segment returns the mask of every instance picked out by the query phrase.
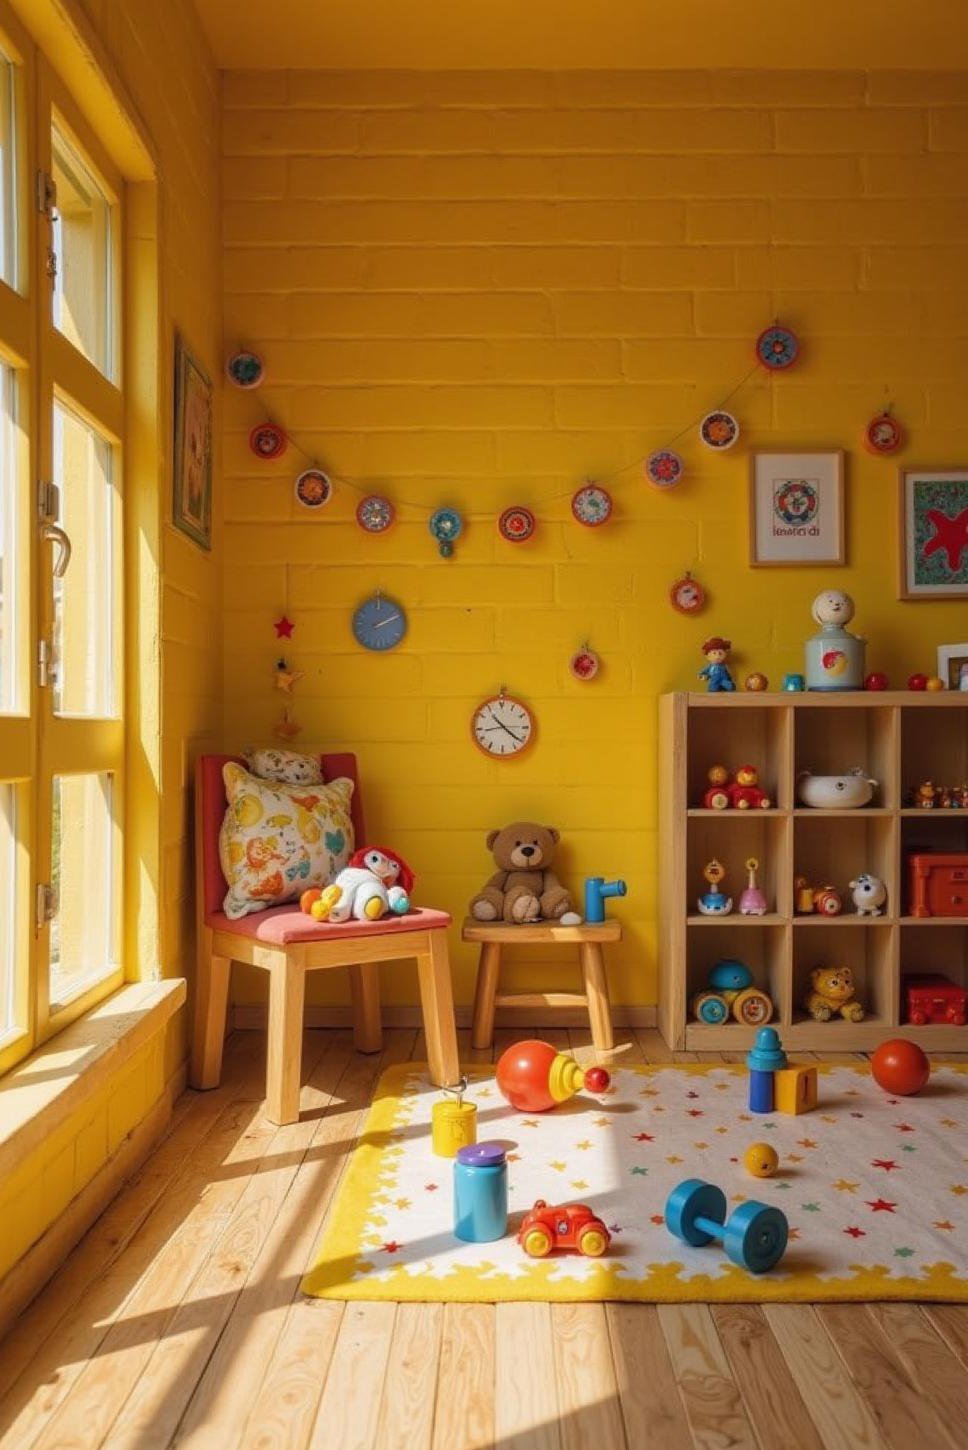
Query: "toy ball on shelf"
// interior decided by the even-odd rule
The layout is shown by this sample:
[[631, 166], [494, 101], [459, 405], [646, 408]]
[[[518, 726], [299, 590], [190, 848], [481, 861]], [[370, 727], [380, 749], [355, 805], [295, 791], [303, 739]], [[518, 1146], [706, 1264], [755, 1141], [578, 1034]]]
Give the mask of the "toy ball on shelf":
[[871, 1073], [876, 1083], [886, 1092], [894, 1096], [905, 1096], [916, 1095], [926, 1084], [930, 1075], [930, 1063], [925, 1053], [917, 1044], [907, 1039], [890, 1039], [879, 1046], [871, 1056]]
[[928, 678], [925, 674], [915, 673], [908, 678], [907, 685], [908, 689], [914, 691], [923, 691], [927, 688]]
[[762, 1143], [754, 1143], [747, 1148], [743, 1158], [743, 1163], [746, 1171], [756, 1178], [769, 1178], [775, 1174], [779, 1165], [779, 1160], [777, 1152], [770, 1144]]
[[768, 690], [769, 684], [768, 678], [763, 674], [759, 672], [753, 672], [747, 676], [744, 682], [744, 690], [751, 692], [762, 692]]
[[610, 1076], [604, 1068], [594, 1067], [583, 1070], [573, 1057], [540, 1040], [525, 1040], [507, 1049], [497, 1063], [496, 1072], [497, 1085], [503, 1096], [519, 1111], [528, 1113], [548, 1111], [586, 1088], [591, 1093], [603, 1093], [610, 1085]]
[[794, 672], [785, 674], [782, 685], [783, 690], [789, 692], [801, 692], [805, 690], [805, 679], [803, 675]]
[[864, 678], [864, 689], [868, 691], [884, 691], [889, 689], [889, 681], [887, 675], [881, 672], [871, 672]]
[[926, 691], [931, 692], [935, 692], [942, 691], [946, 688], [944, 680], [937, 676], [932, 676], [927, 679], [925, 686]]

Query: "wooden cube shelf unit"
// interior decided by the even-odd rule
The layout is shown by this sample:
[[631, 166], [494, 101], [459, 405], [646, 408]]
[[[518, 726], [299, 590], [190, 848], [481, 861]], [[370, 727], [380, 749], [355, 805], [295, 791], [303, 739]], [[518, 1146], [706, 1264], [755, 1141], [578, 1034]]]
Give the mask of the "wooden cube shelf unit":
[[[968, 1026], [908, 1024], [902, 998], [902, 977], [941, 973], [960, 987], [968, 986], [968, 917], [916, 917], [910, 914], [907, 861], [912, 852], [968, 852], [968, 809], [910, 807], [908, 794], [926, 779], [952, 786], [968, 781], [968, 694], [930, 693], [903, 692], [667, 694], [660, 700], [660, 945], [658, 1022], [668, 1046], [681, 1050], [742, 1050], [751, 1045], [756, 1029], [731, 1020], [718, 1026], [696, 1021], [690, 1005], [719, 958], [740, 959], [774, 1003], [774, 1021], [787, 1047], [809, 1051], [869, 1051], [896, 1030], [933, 1050], [968, 1050]], [[814, 1021], [801, 1005], [813, 967], [850, 965], [866, 1015], [860, 1023]], [[870, 805], [850, 810], [805, 808], [795, 799], [798, 773], [843, 774], [857, 766], [879, 784]], [[770, 809], [703, 809], [708, 769], [717, 763], [732, 771], [744, 764], [755, 766], [772, 803]], [[816, 886], [830, 883], [845, 897], [841, 916], [796, 915], [793, 880], [800, 874]], [[722, 889], [734, 898], [734, 911], [724, 916], [701, 915], [695, 903], [706, 889], [701, 870], [713, 856], [727, 868]], [[888, 894], [882, 916], [856, 916], [847, 883], [865, 870], [883, 878]], [[766, 916], [741, 916], [737, 910], [750, 855], [760, 861], [759, 882], [770, 908]]]

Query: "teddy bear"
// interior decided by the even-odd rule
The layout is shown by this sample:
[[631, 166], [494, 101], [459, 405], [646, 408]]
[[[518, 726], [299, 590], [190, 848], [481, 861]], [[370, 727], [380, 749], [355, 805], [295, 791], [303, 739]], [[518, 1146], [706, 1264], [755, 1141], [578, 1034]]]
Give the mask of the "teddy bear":
[[826, 1021], [836, 1014], [851, 1022], [860, 1022], [864, 1016], [864, 1010], [860, 1003], [854, 999], [855, 987], [852, 972], [849, 967], [832, 968], [816, 967], [810, 973], [811, 989], [805, 997], [803, 1005], [816, 1021]]
[[541, 919], [556, 920], [572, 910], [571, 897], [551, 869], [555, 848], [560, 838], [557, 829], [528, 822], [516, 822], [489, 833], [485, 840], [498, 869], [470, 903], [470, 913], [476, 920], [486, 922], [502, 919], [511, 924], [531, 923]]

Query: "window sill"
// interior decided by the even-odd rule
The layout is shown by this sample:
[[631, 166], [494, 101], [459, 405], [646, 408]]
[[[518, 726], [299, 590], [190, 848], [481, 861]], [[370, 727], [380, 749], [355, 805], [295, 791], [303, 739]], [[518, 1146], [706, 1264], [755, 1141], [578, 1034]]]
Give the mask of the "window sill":
[[186, 1000], [186, 982], [179, 978], [160, 982], [128, 984], [50, 1040], [0, 1080], [0, 1179], [52, 1134], [53, 1130], [125, 1064], [144, 1043], [157, 1033]]

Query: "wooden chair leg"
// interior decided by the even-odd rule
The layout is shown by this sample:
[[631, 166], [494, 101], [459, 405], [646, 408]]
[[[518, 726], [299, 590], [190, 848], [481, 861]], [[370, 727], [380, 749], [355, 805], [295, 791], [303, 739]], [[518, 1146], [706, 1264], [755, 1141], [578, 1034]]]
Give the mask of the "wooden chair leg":
[[428, 932], [428, 950], [417, 957], [418, 977], [430, 1076], [436, 1086], [447, 1086], [457, 1082], [460, 1075], [451, 979], [446, 934], [443, 929]]
[[374, 1053], [382, 1050], [383, 1040], [380, 1001], [379, 966], [375, 961], [350, 966], [349, 971], [353, 1017], [353, 1039], [356, 1050], [363, 1053]]
[[225, 1035], [231, 962], [229, 958], [215, 956], [201, 943], [197, 959], [194, 1012], [189, 1080], [191, 1087], [204, 1091], [216, 1087], [220, 1083], [223, 1048]]
[[271, 1122], [281, 1125], [297, 1121], [299, 1116], [305, 975], [303, 967], [287, 960], [270, 968], [267, 1062], [267, 1116]]
[[606, 975], [601, 945], [597, 942], [585, 942], [580, 944], [581, 964], [592, 1038], [595, 1048], [599, 1051], [610, 1051], [614, 1044]]
[[493, 1039], [495, 1011], [495, 999], [498, 985], [501, 956], [501, 942], [485, 942], [481, 944], [476, 983], [472, 1022], [472, 1048], [477, 1049], [487, 1049], [492, 1045]]

